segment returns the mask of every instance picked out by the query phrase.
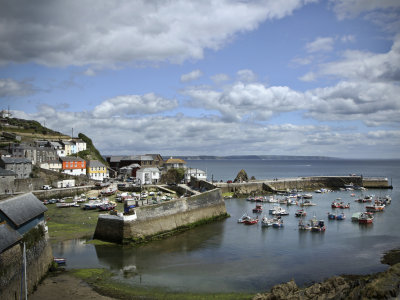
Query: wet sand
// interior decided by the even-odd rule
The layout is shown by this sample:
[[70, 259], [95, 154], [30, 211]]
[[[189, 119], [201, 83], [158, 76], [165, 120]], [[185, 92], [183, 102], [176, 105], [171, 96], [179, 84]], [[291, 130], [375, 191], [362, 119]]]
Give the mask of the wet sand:
[[36, 291], [28, 297], [31, 300], [50, 300], [56, 299], [69, 300], [88, 299], [92, 299], [109, 300], [115, 298], [106, 297], [101, 295], [92, 289], [88, 284], [81, 280], [69, 275], [65, 273], [61, 273], [56, 276], [51, 275], [45, 278], [43, 282], [39, 285]]

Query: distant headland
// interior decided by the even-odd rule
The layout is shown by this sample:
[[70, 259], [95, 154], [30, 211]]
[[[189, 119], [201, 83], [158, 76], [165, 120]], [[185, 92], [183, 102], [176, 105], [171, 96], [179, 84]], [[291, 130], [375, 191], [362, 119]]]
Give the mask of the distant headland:
[[242, 155], [220, 156], [210, 156], [206, 155], [188, 156], [182, 156], [178, 155], [173, 157], [179, 158], [185, 160], [335, 160], [340, 158], [321, 156], [301, 156], [281, 155]]

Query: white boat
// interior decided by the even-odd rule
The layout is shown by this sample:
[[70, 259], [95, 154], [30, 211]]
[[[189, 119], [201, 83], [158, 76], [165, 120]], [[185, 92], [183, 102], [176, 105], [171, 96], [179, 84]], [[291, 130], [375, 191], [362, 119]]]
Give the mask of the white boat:
[[279, 206], [274, 206], [274, 208], [269, 210], [271, 212], [269, 213], [273, 215], [280, 216], [289, 215], [289, 213], [283, 208]]
[[261, 221], [262, 226], [265, 227], [271, 227], [274, 221], [274, 219], [268, 219], [268, 218], [264, 216]]
[[238, 223], [243, 223], [247, 220], [249, 220], [252, 218], [246, 213], [244, 213], [241, 218], [238, 219]]

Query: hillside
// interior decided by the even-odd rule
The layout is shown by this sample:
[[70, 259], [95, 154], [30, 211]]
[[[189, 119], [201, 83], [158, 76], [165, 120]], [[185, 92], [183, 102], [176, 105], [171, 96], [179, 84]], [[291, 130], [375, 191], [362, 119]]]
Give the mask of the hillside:
[[[2, 137], [0, 141], [0, 148], [7, 148], [10, 143], [29, 143], [38, 140], [50, 140], [54, 141], [61, 140], [70, 140], [71, 136], [58, 132], [43, 126], [39, 122], [32, 120], [27, 120], [15, 118], [0, 118], [1, 133]], [[78, 156], [86, 160], [99, 160], [104, 164], [108, 165], [94, 145], [91, 139], [80, 132], [78, 136], [81, 140], [85, 141], [87, 145], [87, 150], [79, 152], [76, 156]], [[22, 139], [18, 140], [17, 136], [18, 136]]]

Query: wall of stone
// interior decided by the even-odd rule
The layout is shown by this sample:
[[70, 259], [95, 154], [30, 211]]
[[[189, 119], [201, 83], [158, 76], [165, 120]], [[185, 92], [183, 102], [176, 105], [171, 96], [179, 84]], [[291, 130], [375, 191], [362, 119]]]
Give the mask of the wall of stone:
[[388, 180], [387, 178], [363, 178], [363, 186], [366, 188], [376, 188], [389, 189], [393, 188], [391, 184]]
[[[20, 297], [22, 269], [23, 246], [19, 244], [11, 248], [0, 254], [0, 299], [19, 299]], [[26, 251], [27, 263], [27, 277], [28, 295], [33, 292], [41, 279], [47, 272], [52, 263], [53, 257], [51, 247], [46, 238], [43, 238], [32, 247]]]
[[165, 233], [173, 230], [181, 226], [189, 225], [199, 221], [216, 217], [226, 214], [226, 207], [220, 189], [216, 189], [194, 196], [169, 201], [154, 205], [135, 208], [137, 219], [130, 221], [122, 221], [122, 219], [105, 217], [99, 216], [95, 232], [94, 238], [121, 243], [144, 238]]
[[13, 192], [14, 190], [15, 192], [14, 177], [12, 176], [4, 176], [4, 178], [0, 178], [0, 194], [8, 194]]
[[86, 192], [87, 191], [93, 189], [90, 187], [73, 187], [71, 188], [54, 189], [48, 190], [42, 190], [33, 192], [34, 195], [40, 200], [52, 198], [59, 198], [71, 196], [79, 195]]

